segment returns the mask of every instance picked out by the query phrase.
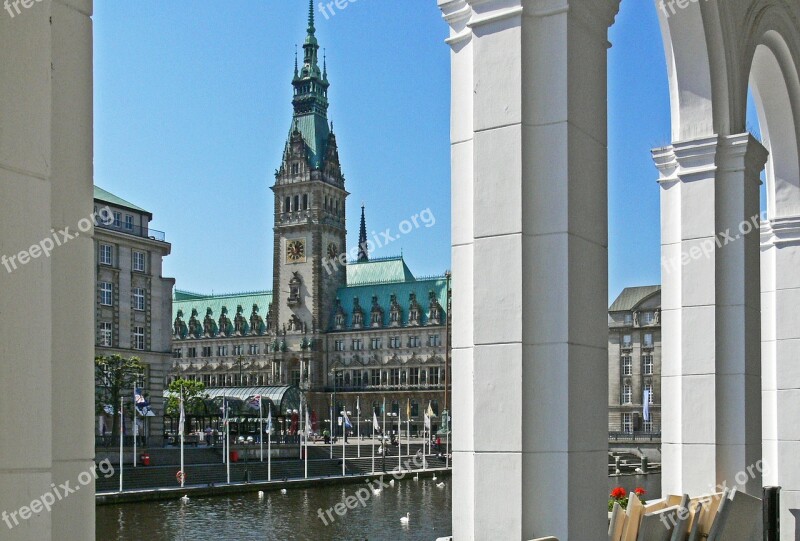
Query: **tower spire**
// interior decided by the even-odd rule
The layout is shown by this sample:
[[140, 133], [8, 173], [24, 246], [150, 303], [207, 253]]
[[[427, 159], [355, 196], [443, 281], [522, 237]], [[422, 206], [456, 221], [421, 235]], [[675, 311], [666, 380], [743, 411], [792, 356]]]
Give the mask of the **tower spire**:
[[314, 9], [313, 0], [309, 0], [309, 2], [308, 31], [309, 35], [313, 35], [315, 32], [315, 16]]
[[359, 236], [359, 241], [358, 262], [365, 262], [369, 260], [368, 244], [367, 237], [365, 215], [365, 207], [362, 201], [361, 212], [361, 218]]

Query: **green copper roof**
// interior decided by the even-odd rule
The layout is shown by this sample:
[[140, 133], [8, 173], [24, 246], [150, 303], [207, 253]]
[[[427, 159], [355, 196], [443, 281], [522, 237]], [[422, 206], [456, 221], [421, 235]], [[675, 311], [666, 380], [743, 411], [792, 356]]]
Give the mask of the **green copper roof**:
[[191, 316], [192, 309], [197, 309], [199, 319], [204, 318], [208, 308], [212, 308], [212, 316], [216, 321], [220, 316], [224, 305], [228, 310], [228, 315], [231, 320], [235, 317], [238, 304], [242, 306], [244, 316], [249, 319], [253, 304], [258, 304], [260, 317], [266, 317], [272, 298], [272, 292], [251, 292], [236, 294], [212, 295], [206, 295], [176, 290], [173, 299], [173, 319], [177, 317], [178, 310], [182, 310], [184, 314], [184, 321], [187, 322]]
[[371, 319], [372, 300], [373, 296], [377, 296], [377, 302], [383, 310], [383, 327], [389, 326], [391, 314], [391, 296], [395, 294], [397, 303], [402, 307], [402, 325], [406, 325], [408, 321], [411, 293], [415, 294], [423, 315], [421, 324], [425, 325], [428, 321], [430, 300], [429, 294], [432, 290], [445, 315], [442, 321], [446, 319], [446, 311], [447, 281], [445, 277], [438, 277], [426, 279], [394, 283], [372, 284], [340, 288], [337, 292], [337, 296], [346, 315], [346, 328], [350, 328], [352, 324], [352, 315], [356, 297], [359, 301], [359, 305], [364, 313], [364, 319], [368, 326]]
[[408, 282], [414, 282], [415, 278], [405, 263], [402, 256], [380, 258], [367, 261], [359, 261], [348, 263], [347, 268], [347, 282], [348, 286], [352, 286], [364, 284]]
[[609, 312], [622, 311], [631, 311], [643, 301], [654, 294], [660, 292], [662, 286], [658, 285], [652, 285], [650, 286], [642, 286], [625, 288], [609, 308]]
[[[309, 162], [313, 168], [321, 168], [327, 150], [327, 146], [330, 135], [330, 130], [326, 116], [314, 113], [295, 117], [292, 127], [292, 132], [296, 127], [301, 134], [308, 150], [308, 158]], [[291, 131], [289, 136], [291, 139]]]
[[137, 206], [97, 186], [94, 186], [94, 199], [111, 205], [125, 208], [146, 214], [152, 217], [152, 214], [148, 211]]

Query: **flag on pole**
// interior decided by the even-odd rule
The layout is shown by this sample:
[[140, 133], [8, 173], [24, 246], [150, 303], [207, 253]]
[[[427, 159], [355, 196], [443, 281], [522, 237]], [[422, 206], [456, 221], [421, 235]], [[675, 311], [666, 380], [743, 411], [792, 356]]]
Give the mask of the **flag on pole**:
[[145, 398], [141, 388], [134, 388], [134, 398], [135, 410], [142, 416], [148, 416], [148, 412], [150, 411], [150, 406], [149, 402]]
[[407, 402], [407, 420], [411, 418], [411, 408], [410, 399], [408, 399]]
[[353, 426], [349, 418], [347, 411], [346, 410], [342, 412], [343, 414], [343, 426], [347, 429], [352, 429]]
[[645, 389], [643, 399], [643, 417], [644, 421], [649, 422], [650, 420], [650, 395], [651, 391], [649, 389]]
[[251, 409], [255, 410], [260, 411], [261, 407], [261, 397], [262, 396], [258, 395], [252, 398], [248, 403], [248, 407]]
[[436, 417], [436, 416], [432, 408], [432, 404], [430, 401], [429, 404], [427, 412], [428, 417], [432, 418]]
[[424, 415], [424, 423], [425, 429], [430, 430], [431, 428], [431, 419], [427, 411], [426, 411]]
[[306, 425], [305, 431], [307, 436], [310, 436], [312, 432], [312, 425], [311, 420], [310, 411], [307, 406], [306, 409], [305, 425]]
[[270, 406], [268, 415], [267, 420], [267, 434], [271, 434], [272, 430], [272, 421], [271, 406]]
[[373, 412], [373, 421], [374, 431], [380, 431], [380, 426], [378, 420], [377, 413], [375, 412]]
[[360, 397], [357, 397], [356, 410], [358, 416], [360, 416], [361, 411], [360, 408]]
[[181, 392], [180, 401], [180, 409], [179, 426], [178, 430], [180, 435], [184, 434], [185, 420], [185, 413], [183, 396]]

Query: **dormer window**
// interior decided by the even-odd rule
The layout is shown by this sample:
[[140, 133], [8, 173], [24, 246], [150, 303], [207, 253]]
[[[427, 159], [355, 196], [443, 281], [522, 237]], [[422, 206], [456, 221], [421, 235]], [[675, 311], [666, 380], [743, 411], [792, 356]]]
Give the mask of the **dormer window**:
[[421, 307], [418, 302], [414, 293], [410, 293], [410, 302], [409, 317], [408, 324], [411, 326], [415, 326], [420, 324]]
[[359, 300], [356, 296], [353, 300], [354, 305], [353, 310], [353, 328], [359, 329], [363, 327], [364, 320], [364, 316], [363, 311], [359, 304]]
[[295, 175], [299, 174], [299, 165], [298, 163], [294, 163], [291, 167], [292, 174]]

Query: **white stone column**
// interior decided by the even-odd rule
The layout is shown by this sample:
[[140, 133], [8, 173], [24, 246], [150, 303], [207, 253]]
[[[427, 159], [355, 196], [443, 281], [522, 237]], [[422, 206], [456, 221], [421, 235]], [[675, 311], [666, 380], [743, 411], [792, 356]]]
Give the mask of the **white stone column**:
[[793, 539], [797, 530], [797, 510], [800, 506], [800, 470], [797, 459], [800, 448], [800, 350], [800, 231], [800, 218], [773, 218], [762, 226], [762, 364], [764, 480], [764, 485], [781, 486], [781, 531], [785, 539]]
[[606, 510], [585, 503], [607, 499], [607, 193], [606, 86], [607, 32], [620, 2], [613, 0], [575, 0], [571, 2], [439, 0], [451, 29], [452, 64], [453, 276], [453, 370], [454, 474], [453, 532], [455, 539], [528, 539], [553, 534], [563, 541], [596, 540], [607, 528]]
[[765, 148], [748, 134], [725, 137], [712, 137], [678, 143], [653, 153], [661, 175], [662, 253], [662, 458], [662, 491], [673, 494], [703, 494], [722, 483], [760, 494], [761, 476], [754, 468], [761, 458], [759, 250], [759, 175], [768, 155]]
[[[0, 256], [16, 256], [16, 269], [0, 268], [0, 358], [5, 374], [0, 383], [0, 512], [6, 511], [9, 522], [0, 521], [0, 539], [42, 541], [53, 539], [81, 541], [95, 538], [94, 481], [55, 503], [51, 512], [38, 508], [30, 516], [22, 509], [68, 481], [73, 489], [79, 484], [81, 472], [91, 472], [94, 454], [94, 390], [93, 385], [94, 299], [93, 250], [91, 234], [83, 233], [52, 249], [49, 258], [31, 246], [48, 246], [47, 240], [69, 226], [68, 235], [75, 235], [81, 218], [92, 218], [92, 5], [90, 0], [42, 1], [0, 15], [0, 128]], [[22, 264], [17, 254], [26, 250], [32, 259]]]

